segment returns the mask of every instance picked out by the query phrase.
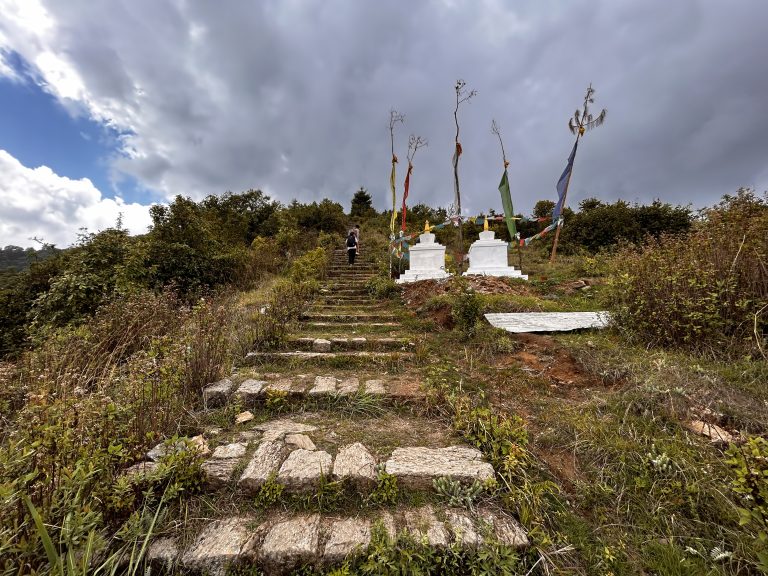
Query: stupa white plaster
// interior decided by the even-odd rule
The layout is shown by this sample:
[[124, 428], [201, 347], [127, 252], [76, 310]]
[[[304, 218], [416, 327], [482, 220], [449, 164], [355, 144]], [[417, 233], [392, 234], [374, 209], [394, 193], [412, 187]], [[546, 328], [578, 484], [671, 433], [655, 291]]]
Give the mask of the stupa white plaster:
[[469, 255], [469, 268], [463, 275], [477, 275], [494, 276], [515, 277], [527, 280], [528, 277], [508, 264], [507, 253], [507, 243], [495, 238], [495, 231], [486, 230], [480, 233], [480, 238], [470, 246]]
[[445, 270], [445, 246], [435, 242], [435, 235], [429, 232], [425, 232], [419, 236], [419, 243], [411, 247], [409, 251], [410, 261], [410, 267], [395, 283], [405, 283], [428, 279], [443, 279], [450, 276]]

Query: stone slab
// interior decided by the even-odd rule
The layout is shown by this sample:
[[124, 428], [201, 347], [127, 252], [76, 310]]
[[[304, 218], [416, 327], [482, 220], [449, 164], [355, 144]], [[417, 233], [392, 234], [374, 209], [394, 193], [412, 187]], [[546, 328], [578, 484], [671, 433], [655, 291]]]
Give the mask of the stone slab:
[[355, 551], [364, 551], [369, 546], [371, 539], [371, 525], [369, 520], [354, 518], [333, 521], [329, 528], [329, 536], [323, 551], [323, 561], [329, 564], [339, 563]]
[[267, 381], [251, 379], [247, 379], [240, 384], [235, 394], [238, 397], [247, 405], [255, 404], [263, 394], [263, 390], [267, 383]]
[[331, 476], [333, 458], [329, 453], [322, 451], [312, 451], [299, 448], [291, 453], [279, 469], [278, 480], [285, 485], [287, 490], [301, 492], [309, 490], [317, 486], [322, 475]]
[[204, 461], [201, 467], [207, 485], [213, 488], [219, 488], [229, 483], [233, 472], [239, 462], [239, 458], [217, 458]]
[[224, 405], [227, 401], [235, 384], [228, 377], [206, 386], [203, 390], [203, 397], [204, 405], [208, 408], [212, 408]]
[[278, 419], [269, 421], [254, 425], [253, 429], [263, 432], [278, 431], [284, 434], [293, 433], [303, 433], [312, 432], [317, 430], [317, 426], [292, 421], [289, 419]]
[[397, 448], [385, 465], [386, 472], [397, 476], [398, 483], [407, 488], [416, 489], [432, 489], [433, 480], [440, 477], [447, 476], [464, 483], [470, 483], [475, 480], [482, 481], [494, 478], [494, 472], [492, 466], [483, 460], [482, 453], [473, 448], [457, 446], [433, 449], [421, 447], [405, 448]]
[[292, 445], [297, 447], [303, 449], [311, 451], [316, 450], [316, 446], [308, 436], [304, 434], [287, 434], [285, 437], [286, 444]]
[[341, 396], [346, 396], [355, 394], [358, 390], [360, 385], [359, 379], [355, 377], [351, 377], [342, 379], [338, 384], [337, 389], [337, 393]]
[[325, 394], [332, 394], [336, 392], [337, 378], [329, 376], [317, 376], [314, 381], [314, 384], [308, 393], [313, 396]]
[[175, 538], [169, 537], [164, 537], [153, 540], [147, 551], [146, 557], [149, 563], [158, 565], [167, 571], [171, 571], [178, 560], [179, 556], [178, 544]]
[[498, 313], [486, 314], [485, 317], [492, 326], [514, 333], [543, 332], [566, 331], [595, 328], [604, 328], [608, 325], [609, 313], [601, 310], [600, 312], [539, 312], [517, 313]]
[[157, 468], [159, 464], [153, 461], [147, 462], [142, 462], [135, 464], [131, 466], [125, 470], [124, 475], [129, 476], [144, 476], [150, 474]]
[[479, 521], [487, 526], [491, 527], [496, 538], [500, 544], [516, 548], [528, 547], [530, 543], [524, 530], [516, 520], [510, 517], [488, 509], [479, 510], [478, 517]]
[[268, 480], [271, 475], [276, 474], [282, 461], [282, 454], [284, 447], [284, 443], [277, 441], [264, 441], [259, 444], [250, 461], [238, 482], [241, 487], [247, 490], [253, 491], [257, 490]]
[[319, 338], [312, 341], [312, 350], [315, 352], [331, 352], [331, 340]]
[[476, 529], [474, 520], [465, 510], [450, 509], [445, 511], [445, 515], [449, 530], [455, 542], [466, 548], [475, 548], [482, 544], [483, 539]]
[[239, 458], [245, 455], [247, 444], [240, 442], [217, 446], [212, 455], [212, 459], [218, 459]]
[[248, 517], [234, 517], [223, 520], [216, 521], [206, 526], [193, 545], [182, 557], [182, 563], [184, 567], [190, 570], [207, 573], [213, 576], [223, 576], [229, 565], [246, 560], [253, 557], [256, 540], [253, 532], [249, 529], [252, 519]]
[[404, 517], [406, 528], [416, 540], [424, 541], [431, 546], [436, 547], [443, 547], [448, 545], [448, 534], [443, 524], [436, 517], [433, 510], [430, 506], [425, 506], [421, 508], [404, 512]]
[[345, 446], [339, 449], [333, 467], [333, 475], [336, 480], [348, 479], [357, 484], [363, 486], [371, 485], [375, 482], [377, 477], [376, 470], [376, 463], [374, 458], [363, 444], [358, 442], [353, 444]]
[[386, 392], [383, 380], [374, 379], [365, 381], [364, 386], [364, 393], [371, 395], [384, 395]]
[[309, 516], [300, 516], [276, 524], [266, 533], [259, 555], [261, 559], [271, 573], [284, 573], [300, 564], [307, 564], [313, 562], [318, 555], [320, 523], [320, 515], [313, 515]]
[[263, 391], [265, 394], [271, 391], [281, 393], [289, 393], [293, 392], [293, 384], [291, 380], [287, 378], [281, 378], [276, 380], [270, 381], [264, 386]]

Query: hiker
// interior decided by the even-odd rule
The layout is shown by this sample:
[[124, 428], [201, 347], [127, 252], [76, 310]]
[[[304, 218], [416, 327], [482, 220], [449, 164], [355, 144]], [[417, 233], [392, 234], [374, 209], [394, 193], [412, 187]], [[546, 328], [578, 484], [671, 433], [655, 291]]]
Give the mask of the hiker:
[[357, 245], [356, 252], [359, 256], [360, 252], [360, 225], [356, 224], [352, 232], [354, 232], [356, 239]]
[[346, 244], [348, 256], [348, 261], [350, 266], [354, 264], [356, 254], [357, 250], [357, 238], [354, 231], [351, 230], [348, 235], [346, 240]]

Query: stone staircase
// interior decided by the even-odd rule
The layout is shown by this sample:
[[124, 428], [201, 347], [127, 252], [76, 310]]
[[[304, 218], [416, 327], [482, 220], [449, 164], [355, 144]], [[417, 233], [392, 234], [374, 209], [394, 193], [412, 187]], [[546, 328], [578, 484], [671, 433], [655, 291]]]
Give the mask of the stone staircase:
[[[493, 485], [496, 473], [480, 451], [467, 445], [448, 425], [425, 415], [419, 376], [408, 367], [416, 338], [399, 323], [403, 313], [396, 304], [371, 300], [365, 284], [375, 274], [375, 266], [363, 260], [349, 269], [344, 251], [338, 250], [320, 293], [302, 318], [298, 334], [287, 340], [286, 349], [249, 353], [244, 365], [229, 377], [207, 386], [202, 393], [207, 413], [232, 415], [243, 410], [232, 424], [209, 427], [197, 443], [204, 455], [204, 509], [218, 509], [211, 502], [224, 502], [219, 512], [203, 514], [180, 536], [157, 538], [148, 550], [152, 564], [186, 574], [224, 574], [233, 566], [256, 567], [266, 574], [284, 574], [307, 565], [323, 570], [364, 552], [376, 538], [391, 542], [404, 535], [436, 551], [451, 546], [475, 553], [485, 542], [515, 550], [529, 545], [522, 527], [488, 496], [469, 508], [455, 508], [435, 484], [447, 480], [464, 489]], [[281, 499], [268, 505], [253, 504], [278, 487]], [[306, 505], [332, 494], [338, 504], [328, 507]], [[134, 467], [134, 473], [143, 473], [157, 464], [146, 462]], [[376, 495], [393, 485], [391, 499], [378, 499]], [[161, 453], [155, 449], [148, 456], [154, 461]]]

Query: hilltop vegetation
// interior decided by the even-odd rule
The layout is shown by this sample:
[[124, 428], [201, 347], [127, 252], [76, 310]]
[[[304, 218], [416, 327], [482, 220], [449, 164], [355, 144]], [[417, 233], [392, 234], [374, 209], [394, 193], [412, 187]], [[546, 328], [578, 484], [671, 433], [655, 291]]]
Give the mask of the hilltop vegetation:
[[[412, 367], [421, 374], [429, 416], [446, 421], [493, 460], [503, 484], [497, 495], [525, 526], [534, 546], [514, 565], [531, 574], [768, 574], [768, 447], [768, 361], [768, 197], [743, 190], [695, 216], [688, 209], [659, 203], [645, 207], [587, 201], [568, 217], [562, 236], [563, 254], [554, 267], [546, 264], [550, 239], [522, 249], [523, 267], [531, 281], [456, 281], [406, 293], [410, 329], [419, 337]], [[0, 569], [7, 573], [50, 574], [47, 534], [60, 558], [82, 559], [87, 549], [95, 552], [91, 563], [108, 565], [110, 552], [129, 551], [155, 530], [183, 525], [184, 502], [201, 489], [200, 460], [188, 451], [173, 452], [153, 473], [138, 480], [126, 479], [122, 472], [161, 440], [171, 446], [211, 425], [229, 425], [238, 407], [204, 410], [200, 387], [230, 372], [247, 351], [279, 348], [325, 274], [330, 249], [341, 246], [346, 227], [360, 221], [365, 254], [376, 254], [381, 272], [368, 286], [377, 299], [398, 298], [401, 292], [388, 278], [386, 252], [389, 214], [377, 214], [359, 191], [353, 217], [332, 201], [282, 206], [255, 190], [196, 202], [179, 196], [167, 207], [154, 207], [152, 231], [132, 238], [120, 226], [81, 237], [77, 245], [6, 273], [0, 295], [0, 387]], [[598, 309], [609, 306], [616, 318], [612, 331], [552, 337], [513, 337], [488, 328], [481, 314], [492, 311]], [[409, 232], [446, 220], [445, 210], [418, 204], [408, 211]], [[735, 435], [736, 442], [714, 442], [685, 428], [694, 419], [719, 425]], [[457, 252], [455, 229], [450, 226], [436, 232], [451, 256]], [[263, 409], [264, 418], [290, 409], [286, 398], [274, 396]], [[465, 251], [481, 228], [464, 224]], [[380, 557], [407, 556], [411, 549], [379, 550]], [[499, 238], [507, 234], [504, 224], [493, 224]], [[422, 558], [426, 570], [440, 558]]]

